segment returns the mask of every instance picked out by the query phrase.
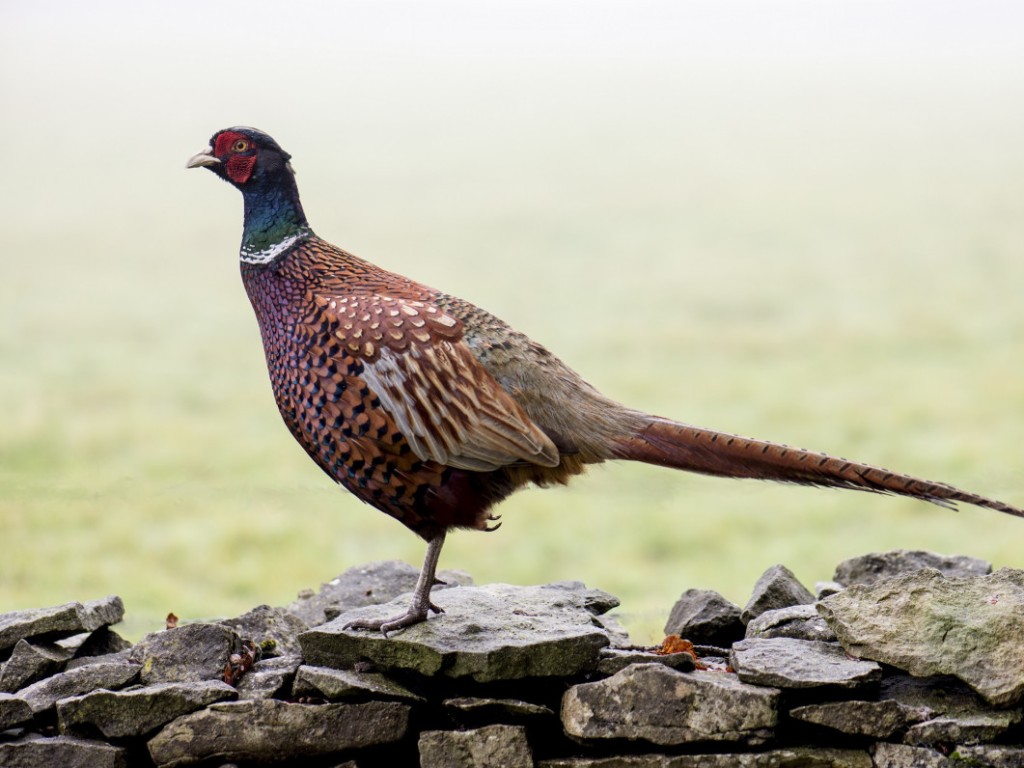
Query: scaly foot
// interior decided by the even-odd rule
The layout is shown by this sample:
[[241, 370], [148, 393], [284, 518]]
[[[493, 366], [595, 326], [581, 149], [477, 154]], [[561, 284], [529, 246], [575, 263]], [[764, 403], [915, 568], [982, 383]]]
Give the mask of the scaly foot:
[[424, 605], [418, 605], [415, 600], [406, 613], [385, 619], [365, 619], [355, 620], [346, 624], [343, 629], [361, 629], [380, 632], [387, 638], [389, 632], [410, 627], [422, 622], [426, 621], [431, 611], [439, 614], [445, 612], [441, 608], [429, 602]]
[[442, 532], [433, 537], [428, 543], [426, 557], [418, 578], [410, 606], [405, 614], [381, 620], [364, 619], [352, 621], [345, 625], [344, 629], [363, 629], [382, 632], [386, 638], [389, 632], [413, 626], [426, 620], [431, 611], [439, 614], [444, 612], [430, 601], [430, 593], [434, 583], [437, 564], [446, 533]]

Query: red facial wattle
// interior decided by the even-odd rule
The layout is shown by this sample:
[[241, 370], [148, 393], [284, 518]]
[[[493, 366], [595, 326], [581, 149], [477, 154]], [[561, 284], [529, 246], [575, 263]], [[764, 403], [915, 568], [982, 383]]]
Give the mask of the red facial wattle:
[[227, 176], [236, 183], [243, 184], [248, 181], [252, 173], [256, 159], [255, 155], [232, 155], [225, 164]]
[[[239, 132], [233, 131], [227, 131], [218, 135], [215, 142], [213, 153], [215, 157], [222, 159], [227, 176], [237, 184], [243, 184], [248, 181], [253, 171], [256, 160], [255, 148], [250, 138]], [[250, 148], [244, 152], [237, 152], [233, 148], [237, 141], [245, 141]]]

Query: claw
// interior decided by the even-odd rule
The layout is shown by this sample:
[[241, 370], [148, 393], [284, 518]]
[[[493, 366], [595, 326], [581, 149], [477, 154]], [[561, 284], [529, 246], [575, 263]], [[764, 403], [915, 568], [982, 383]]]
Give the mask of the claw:
[[360, 619], [349, 622], [343, 627], [344, 631], [349, 629], [379, 631], [387, 638], [389, 632], [400, 629], [404, 629], [426, 621], [430, 612], [441, 614], [445, 613], [444, 609], [429, 601], [424, 608], [419, 607], [414, 603], [405, 614], [384, 619]]
[[365, 619], [355, 620], [346, 624], [343, 629], [347, 630], [351, 629], [375, 631], [381, 632], [385, 638], [389, 637], [389, 632], [410, 627], [423, 622], [427, 620], [429, 610], [433, 610], [438, 613], [444, 612], [429, 602], [427, 608], [418, 608], [413, 604], [405, 614], [384, 619]]
[[427, 554], [415, 588], [412, 601], [407, 611], [401, 615], [385, 619], [357, 619], [346, 624], [343, 629], [360, 629], [380, 632], [387, 638], [389, 632], [410, 627], [426, 621], [431, 611], [438, 614], [445, 612], [430, 601], [430, 593], [433, 585], [436, 581], [435, 575], [438, 558], [446, 535], [442, 532], [428, 542]]
[[[493, 532], [497, 530], [501, 527], [502, 523], [498, 521], [498, 523], [492, 526], [487, 526], [483, 528], [483, 532]], [[494, 519], [493, 517], [489, 519]]]

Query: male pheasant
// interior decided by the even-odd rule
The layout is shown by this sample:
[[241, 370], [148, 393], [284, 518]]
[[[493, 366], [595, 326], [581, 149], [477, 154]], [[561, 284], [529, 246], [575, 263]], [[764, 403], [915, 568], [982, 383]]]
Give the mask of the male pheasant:
[[245, 126], [214, 133], [209, 146], [188, 161], [187, 168], [205, 167], [240, 190], [244, 200], [244, 223], [240, 254], [242, 279], [258, 320], [275, 399], [287, 428], [320, 468], [357, 497], [393, 517], [427, 541], [427, 555], [408, 612], [386, 620], [353, 624], [386, 633], [424, 621], [434, 607], [429, 598], [445, 533], [452, 528], [493, 530], [491, 508], [522, 485], [564, 483], [591, 464], [621, 458], [712, 475], [856, 489], [910, 496], [950, 508], [959, 501], [1023, 517], [1024, 510], [953, 487], [822, 454], [691, 426], [630, 409], [604, 396], [542, 346], [471, 303], [380, 268], [321, 239], [308, 227], [288, 155], [269, 135]]

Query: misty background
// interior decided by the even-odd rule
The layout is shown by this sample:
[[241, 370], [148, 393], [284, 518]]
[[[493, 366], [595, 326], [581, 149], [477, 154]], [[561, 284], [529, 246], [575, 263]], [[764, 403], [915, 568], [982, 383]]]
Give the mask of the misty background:
[[[700, 425], [837, 453], [1024, 504], [1024, 305], [1024, 8], [1013, 2], [336, 2], [22, 3], [0, 2], [0, 303], [0, 611], [121, 593], [127, 604], [127, 635], [158, 629], [169, 610], [187, 619], [238, 614], [259, 603], [281, 604], [356, 564], [395, 557], [420, 565], [423, 543], [387, 517], [349, 497], [321, 474], [286, 433], [272, 401], [256, 325], [236, 271], [242, 206], [236, 190], [183, 164], [220, 128], [243, 123], [269, 132], [292, 154], [307, 215], [319, 235], [364, 257], [482, 305], [547, 346], [607, 394], [639, 408]], [[617, 594], [635, 641], [653, 641], [675, 597], [688, 587], [715, 588], [741, 604], [763, 568], [783, 561], [810, 585], [842, 558], [898, 546], [970, 554], [1020, 568], [1024, 525], [984, 510], [947, 511], [911, 501], [702, 478], [649, 467], [617, 465], [595, 469], [566, 489], [521, 492], [500, 507], [501, 532], [450, 536], [440, 566], [468, 570], [480, 582], [538, 583], [575, 578]]]

